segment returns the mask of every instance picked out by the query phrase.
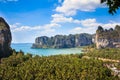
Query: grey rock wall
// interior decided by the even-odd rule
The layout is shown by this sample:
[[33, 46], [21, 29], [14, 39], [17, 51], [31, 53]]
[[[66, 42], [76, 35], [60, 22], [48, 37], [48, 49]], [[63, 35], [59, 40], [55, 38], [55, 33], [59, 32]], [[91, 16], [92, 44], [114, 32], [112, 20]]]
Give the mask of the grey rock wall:
[[83, 34], [79, 34], [73, 35], [71, 34], [67, 36], [65, 35], [57, 35], [53, 37], [41, 36], [43, 37], [37, 37], [35, 40], [35, 42], [32, 46], [32, 48], [72, 48], [76, 47], [85, 46], [92, 44], [93, 44], [92, 41], [92, 35], [84, 33]]

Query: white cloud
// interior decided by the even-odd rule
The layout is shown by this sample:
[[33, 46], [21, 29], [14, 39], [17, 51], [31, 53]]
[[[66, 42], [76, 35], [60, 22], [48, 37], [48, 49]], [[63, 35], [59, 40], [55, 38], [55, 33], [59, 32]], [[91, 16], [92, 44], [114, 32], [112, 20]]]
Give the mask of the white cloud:
[[91, 18], [93, 19], [87, 19], [79, 21], [81, 24], [82, 25], [86, 27], [97, 27], [97, 26], [102, 24], [100, 23], [98, 23], [95, 18]]
[[84, 11], [90, 11], [88, 12], [93, 11], [95, 11], [96, 8], [101, 7], [103, 6], [100, 4], [100, 0], [64, 0], [64, 3], [63, 1], [62, 6], [58, 6], [56, 9], [56, 11], [64, 14], [69, 16], [74, 15], [76, 14], [77, 10]]
[[[114, 22], [109, 22], [105, 24], [97, 22], [98, 21], [94, 18], [90, 18], [83, 20], [75, 19], [71, 16], [76, 14], [78, 10], [83, 11], [95, 11], [96, 8], [101, 7], [100, 2], [100, 0], [58, 0], [59, 3], [62, 3], [62, 6], [58, 6], [56, 9], [56, 13], [51, 16], [52, 18], [52, 19], [49, 24], [33, 26], [23, 25], [19, 23], [17, 23], [10, 25], [11, 31], [12, 29], [12, 33], [14, 36], [14, 40], [17, 40], [12, 42], [18, 42], [23, 41], [21, 42], [32, 40], [31, 42], [33, 42], [36, 37], [45, 35], [46, 36], [50, 36], [55, 35], [59, 33], [63, 34], [63, 33], [67, 34], [68, 33], [73, 33], [71, 34], [78, 33], [95, 33], [96, 30], [98, 25], [104, 26], [102, 27], [109, 29], [107, 28], [113, 27], [113, 29], [116, 24], [120, 25], [120, 23]], [[69, 27], [73, 27], [72, 25], [74, 24], [76, 26], [77, 24], [77, 27], [75, 27], [74, 28], [70, 30], [68, 28], [69, 32], [65, 32], [65, 30], [61, 31], [58, 30], [59, 27], [64, 26], [64, 23], [69, 23], [73, 24]], [[19, 1], [17, 0], [0, 0], [1, 1]], [[19, 40], [23, 38], [26, 40]], [[20, 36], [22, 37], [19, 37]]]
[[95, 20], [97, 19], [87, 19], [79, 21], [82, 27], [76, 27], [72, 29], [68, 32], [76, 34], [74, 33], [88, 33], [92, 34], [96, 32], [96, 30], [100, 24], [104, 29], [115, 28], [116, 25], [120, 25], [120, 23], [118, 22], [111, 22], [111, 21], [107, 23], [100, 23]]
[[58, 23], [56, 24], [61, 23], [71, 23], [80, 24], [84, 26], [90, 26], [88, 27], [93, 26], [91, 27], [101, 25], [100, 23], [97, 23], [95, 18], [93, 18], [82, 20], [74, 19], [71, 17], [65, 16], [62, 14], [56, 14], [52, 15], [53, 20], [52, 18], [51, 23]]
[[120, 25], [120, 23], [116, 22], [111, 22], [106, 24], [102, 24], [100, 25], [104, 27], [103, 28], [107, 29], [111, 28], [115, 28], [116, 25]]
[[80, 24], [82, 22], [80, 20], [74, 19], [71, 17], [67, 17], [62, 14], [56, 14], [52, 15], [52, 18], [51, 23], [71, 23]]
[[41, 28], [41, 26], [33, 26], [35, 27], [21, 25], [20, 23], [16, 23], [11, 25], [10, 24], [11, 31], [14, 32], [25, 31], [36, 30], [40, 30]]
[[7, 1], [19, 1], [17, 0], [4, 0]]
[[63, 2], [61, 1], [63, 0], [58, 0], [59, 3]]
[[55, 23], [65, 23], [70, 22], [70, 24], [73, 20], [73, 18], [71, 17], [68, 18], [61, 14], [55, 14], [53, 15], [52, 16], [53, 20], [50, 22]]
[[22, 27], [15, 28], [12, 30], [13, 32], [20, 31], [25, 31], [36, 30], [40, 30], [41, 28], [41, 26], [29, 27], [31, 26], [20, 26]]
[[69, 32], [73, 34], [75, 34], [79, 33], [77, 34], [82, 33], [88, 33], [92, 34], [95, 33], [95, 32], [97, 28], [98, 27], [86, 27], [88, 28], [84, 27], [75, 27], [75, 28], [70, 30]]
[[44, 36], [42, 35], [47, 36], [45, 35], [50, 36], [54, 34], [55, 34], [56, 29], [60, 27], [60, 25], [55, 23], [52, 23], [41, 26], [26, 26], [20, 24], [20, 23], [16, 23], [11, 25], [10, 26], [12, 32], [13, 40], [12, 42], [17, 43], [18, 42], [22, 42], [20, 43], [25, 42], [34, 42], [34, 39], [39, 36]]
[[62, 26], [61, 25], [57, 23], [62, 23], [66, 22], [65, 23], [67, 22], [77, 24], [81, 26], [82, 27], [75, 27], [75, 28], [70, 30], [71, 33], [95, 33], [96, 30], [99, 25], [104, 26], [102, 27], [106, 29], [113, 28], [117, 25], [120, 25], [120, 23], [111, 21], [105, 24], [97, 22], [95, 18], [91, 18], [83, 20], [75, 20], [72, 18], [67, 18], [62, 15], [60, 15], [60, 16], [56, 14], [52, 16], [53, 18], [53, 19], [50, 24], [48, 24], [41, 26], [21, 26], [21, 25], [20, 23], [16, 23], [12, 25], [10, 25], [10, 27], [13, 33], [15, 32], [19, 32], [22, 31], [20, 32], [25, 31], [34, 31], [39, 32], [39, 34], [45, 35], [49, 35], [49, 33], [55, 32], [57, 28], [58, 30], [58, 28]]
[[19, 0], [0, 0], [0, 2], [17, 2]]
[[60, 25], [55, 23], [52, 23], [41, 26], [24, 26], [19, 23], [17, 23], [10, 25], [10, 27], [12, 32], [26, 31], [30, 31], [34, 30], [39, 31], [40, 30], [45, 31], [49, 31], [55, 28], [60, 27]]
[[40, 35], [38, 36], [42, 35], [45, 35], [50, 36], [50, 34], [55, 32], [55, 29], [46, 29], [44, 30], [39, 33]]
[[51, 16], [53, 17], [51, 18], [53, 18], [51, 22], [52, 23], [57, 23], [55, 24], [64, 23], [73, 23], [81, 26], [85, 28], [82, 28], [78, 27], [73, 30], [73, 31], [77, 32], [81, 31], [84, 32], [88, 33], [87, 32], [91, 33], [95, 33], [95, 31], [97, 28], [96, 27], [100, 26], [98, 25], [104, 26], [102, 27], [106, 29], [113, 28], [117, 25], [120, 25], [120, 23], [111, 21], [105, 24], [97, 22], [95, 18], [90, 18], [82, 20], [74, 19], [71, 17], [67, 17], [62, 14], [55, 14]]
[[20, 23], [17, 23], [10, 25], [10, 28], [13, 29], [18, 28], [16, 27], [20, 26]]
[[44, 29], [48, 29], [57, 28], [61, 26], [62, 25], [60, 25], [56, 23], [49, 23], [51, 24], [47, 24], [41, 27]]

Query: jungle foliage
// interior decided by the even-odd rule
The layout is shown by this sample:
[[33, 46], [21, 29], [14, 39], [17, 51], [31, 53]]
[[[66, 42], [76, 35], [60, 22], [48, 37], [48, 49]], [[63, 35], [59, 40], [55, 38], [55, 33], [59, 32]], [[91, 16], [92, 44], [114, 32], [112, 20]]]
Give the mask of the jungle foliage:
[[118, 77], [115, 77], [111, 75], [111, 70], [110, 70], [102, 65], [105, 64], [102, 61], [93, 59], [85, 59], [81, 58], [83, 54], [77, 54], [63, 55], [45, 56], [33, 56], [30, 54], [28, 54], [24, 55], [22, 51], [16, 53], [14, 50], [12, 57], [11, 55], [9, 58], [5, 58], [1, 59], [0, 68], [0, 80], [118, 80]]
[[90, 57], [97, 57], [102, 58], [111, 59], [120, 60], [120, 49], [118, 48], [107, 48], [103, 49], [97, 49], [99, 50], [93, 49], [89, 51], [84, 55], [86, 55]]

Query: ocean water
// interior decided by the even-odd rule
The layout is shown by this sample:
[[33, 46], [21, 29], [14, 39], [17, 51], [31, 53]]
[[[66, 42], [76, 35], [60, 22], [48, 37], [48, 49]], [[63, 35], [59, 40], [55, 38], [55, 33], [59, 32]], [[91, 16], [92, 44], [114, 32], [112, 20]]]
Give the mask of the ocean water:
[[12, 43], [11, 47], [17, 51], [23, 50], [22, 51], [26, 53], [24, 54], [29, 53], [34, 55], [47, 56], [51, 55], [64, 54], [74, 54], [81, 53], [81, 48], [72, 48], [58, 49], [33, 49], [31, 48], [32, 44], [30, 43]]

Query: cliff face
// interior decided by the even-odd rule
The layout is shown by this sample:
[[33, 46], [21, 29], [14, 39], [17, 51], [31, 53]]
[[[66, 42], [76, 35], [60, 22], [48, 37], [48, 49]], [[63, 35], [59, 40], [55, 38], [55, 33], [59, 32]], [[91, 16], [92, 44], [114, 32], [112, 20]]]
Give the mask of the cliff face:
[[6, 23], [4, 19], [0, 17], [0, 58], [7, 57], [12, 53], [10, 53], [11, 49], [10, 47], [11, 41], [12, 39], [9, 25]]
[[84, 46], [92, 44], [92, 35], [87, 34], [83, 33], [85, 34], [81, 34], [71, 35], [71, 34], [67, 36], [63, 35], [57, 35], [53, 37], [49, 37], [51, 38], [45, 36], [39, 37], [38, 36], [35, 40], [35, 42], [32, 46], [32, 48], [70, 48]]
[[103, 28], [99, 26], [97, 31], [96, 32], [95, 40], [96, 46], [97, 49], [106, 48], [106, 47], [109, 48], [120, 48], [120, 26], [116, 26], [114, 30], [112, 28], [108, 30], [104, 30]]

